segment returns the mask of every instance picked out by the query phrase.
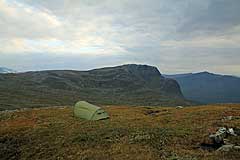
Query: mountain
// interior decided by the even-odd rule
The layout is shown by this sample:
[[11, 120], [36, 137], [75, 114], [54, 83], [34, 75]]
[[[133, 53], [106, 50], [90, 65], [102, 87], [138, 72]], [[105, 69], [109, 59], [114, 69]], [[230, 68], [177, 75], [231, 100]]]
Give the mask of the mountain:
[[186, 105], [190, 103], [184, 99], [178, 84], [175, 80], [163, 77], [156, 67], [141, 65], [130, 64], [121, 66], [104, 68], [87, 71], [59, 70], [43, 71], [30, 72], [13, 74], [4, 74], [0, 75], [0, 109], [12, 109], [24, 107], [35, 107], [59, 105], [72, 105], [79, 100], [84, 100], [98, 104], [110, 104], [133, 105], [166, 105], [170, 106], [177, 105]]
[[15, 73], [15, 71], [11, 69], [3, 67], [0, 67], [0, 74], [3, 73]]
[[180, 85], [184, 96], [188, 99], [204, 103], [240, 103], [240, 78], [238, 77], [231, 76], [225, 75], [220, 75], [207, 72], [201, 72], [199, 73], [180, 74], [174, 75], [163, 75], [166, 77], [175, 79]]

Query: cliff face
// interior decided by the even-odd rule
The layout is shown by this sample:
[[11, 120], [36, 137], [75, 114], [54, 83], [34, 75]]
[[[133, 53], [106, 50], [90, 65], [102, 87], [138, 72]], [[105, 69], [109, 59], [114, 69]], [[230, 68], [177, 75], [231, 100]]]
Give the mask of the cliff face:
[[141, 65], [130, 64], [121, 66], [104, 68], [87, 71], [73, 71], [69, 70], [49, 71], [31, 72], [15, 74], [8, 74], [0, 75], [0, 88], [3, 92], [0, 93], [3, 99], [0, 99], [0, 105], [2, 109], [10, 108], [31, 107], [37, 107], [55, 105], [71, 105], [80, 100], [84, 100], [99, 104], [112, 104], [135, 105], [181, 105], [189, 103], [184, 98], [178, 84], [175, 80], [166, 78], [163, 77], [156, 67]]
[[[90, 71], [91, 76], [95, 76], [95, 80], [100, 80], [96, 77], [101, 76], [103, 76], [101, 80], [102, 80], [105, 85], [105, 87], [111, 86], [115, 88], [115, 87], [126, 88], [126, 90], [132, 89], [137, 90], [145, 88], [146, 89], [150, 89], [155, 91], [162, 95], [172, 95], [178, 97], [183, 97], [180, 88], [178, 84], [175, 80], [166, 78], [163, 77], [156, 67], [146, 65], [142, 65], [128, 64], [130, 65], [126, 65], [114, 67], [98, 69]], [[126, 84], [120, 84], [122, 83], [120, 82], [124, 83]], [[114, 84], [115, 82], [115, 85], [111, 85]]]

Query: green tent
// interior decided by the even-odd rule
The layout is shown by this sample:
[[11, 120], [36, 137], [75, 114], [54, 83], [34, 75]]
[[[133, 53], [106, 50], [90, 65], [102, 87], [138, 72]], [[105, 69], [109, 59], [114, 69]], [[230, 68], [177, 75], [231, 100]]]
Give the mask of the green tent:
[[80, 101], [76, 103], [74, 107], [74, 116], [82, 119], [91, 120], [98, 120], [105, 119], [109, 118], [109, 116], [104, 110], [97, 106], [96, 106], [84, 101]]

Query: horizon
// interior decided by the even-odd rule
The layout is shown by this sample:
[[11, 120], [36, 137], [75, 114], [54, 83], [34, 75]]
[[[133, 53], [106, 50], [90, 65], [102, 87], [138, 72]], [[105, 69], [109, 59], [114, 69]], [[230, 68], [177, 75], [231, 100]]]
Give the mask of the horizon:
[[20, 71], [9, 68], [8, 67], [0, 66], [0, 68], [9, 69], [17, 73], [35, 72], [44, 71], [89, 71], [97, 69], [102, 69], [106, 68], [117, 67], [125, 65], [145, 65], [153, 67], [156, 67], [159, 71], [161, 74], [162, 75], [168, 75], [166, 76], [174, 75], [189, 74], [193, 74], [206, 73], [218, 75], [225, 76], [231, 76], [235, 77], [240, 78], [240, 76], [236, 75], [225, 74], [213, 72], [204, 70], [202, 71], [189, 72], [179, 73], [169, 73], [169, 74], [161, 72], [161, 71], [162, 70], [157, 67], [152, 65], [146, 64], [129, 63], [125, 63], [127, 64], [123, 64], [111, 66], [103, 66], [95, 68], [85, 69], [80, 70], [78, 69], [50, 69], [36, 70], [32, 70]]
[[206, 71], [213, 73], [224, 75], [240, 76], [240, 16], [239, 12], [240, 8], [240, 1], [236, 0], [227, 1], [221, 0], [204, 0], [200, 1], [182, 0], [184, 1], [172, 0], [168, 1], [164, 0], [134, 0], [130, 1], [126, 0], [119, 1], [113, 0], [93, 1], [81, 0], [38, 0], [34, 1], [28, 0], [0, 0], [0, 24], [1, 28], [0, 37], [0, 66], [9, 68], [21, 72], [43, 70], [87, 70], [104, 67], [135, 63], [140, 64], [146, 64], [157, 67], [161, 73], [168, 74], [176, 74], [193, 73]]

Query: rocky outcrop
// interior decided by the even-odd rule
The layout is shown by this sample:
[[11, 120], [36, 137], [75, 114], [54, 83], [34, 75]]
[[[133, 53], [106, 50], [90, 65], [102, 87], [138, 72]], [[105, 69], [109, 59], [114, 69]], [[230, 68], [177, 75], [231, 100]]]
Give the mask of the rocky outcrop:
[[228, 128], [222, 127], [218, 129], [215, 134], [212, 134], [208, 137], [212, 140], [213, 146], [219, 146], [217, 150], [217, 151], [222, 152], [227, 152], [233, 150], [235, 150], [240, 151], [240, 146], [231, 143], [228, 138], [230, 136], [240, 136], [234, 131], [239, 129]]

